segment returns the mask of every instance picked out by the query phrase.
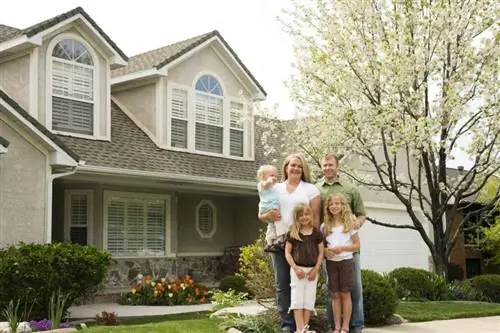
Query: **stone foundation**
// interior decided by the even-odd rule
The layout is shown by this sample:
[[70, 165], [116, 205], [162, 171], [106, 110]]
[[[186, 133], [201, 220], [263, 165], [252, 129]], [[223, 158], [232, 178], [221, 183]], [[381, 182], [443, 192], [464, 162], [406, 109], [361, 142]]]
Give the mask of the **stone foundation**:
[[155, 277], [174, 277], [190, 275], [195, 282], [212, 282], [217, 280], [218, 275], [221, 264], [221, 256], [213, 257], [198, 256], [194, 257], [162, 258], [126, 259], [115, 259], [109, 270], [105, 286], [107, 290], [125, 289], [130, 288], [132, 280], [139, 274], [148, 275]]

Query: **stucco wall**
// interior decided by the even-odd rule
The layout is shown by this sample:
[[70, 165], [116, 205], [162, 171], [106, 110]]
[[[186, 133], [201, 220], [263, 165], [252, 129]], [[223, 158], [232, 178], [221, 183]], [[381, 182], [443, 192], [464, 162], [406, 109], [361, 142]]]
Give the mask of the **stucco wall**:
[[171, 70], [169, 71], [168, 82], [172, 82], [189, 86], [193, 86], [195, 82], [194, 81], [201, 72], [208, 72], [216, 75], [221, 81], [225, 96], [230, 96], [238, 98], [240, 93], [244, 88], [232, 73], [231, 71], [211, 48], [207, 47], [192, 57], [186, 60]]
[[30, 59], [29, 55], [24, 55], [24, 56], [4, 62], [0, 58], [0, 87], [27, 111], [29, 107], [29, 59]]
[[10, 143], [7, 154], [0, 155], [0, 246], [22, 242], [44, 242], [46, 228], [45, 223], [46, 218], [47, 172], [47, 159], [45, 154], [35, 147], [8, 125], [4, 115], [0, 114], [0, 132]]
[[113, 96], [124, 106], [149, 130], [151, 134], [156, 135], [156, 117], [155, 84], [149, 84], [147, 85], [133, 88], [117, 92], [113, 92]]

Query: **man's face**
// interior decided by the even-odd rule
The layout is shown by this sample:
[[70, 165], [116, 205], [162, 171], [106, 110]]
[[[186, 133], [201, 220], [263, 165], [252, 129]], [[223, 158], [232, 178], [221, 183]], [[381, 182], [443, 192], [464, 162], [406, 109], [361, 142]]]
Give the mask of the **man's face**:
[[331, 158], [327, 159], [322, 160], [322, 170], [326, 179], [333, 179], [337, 177], [338, 171], [338, 167], [335, 158]]

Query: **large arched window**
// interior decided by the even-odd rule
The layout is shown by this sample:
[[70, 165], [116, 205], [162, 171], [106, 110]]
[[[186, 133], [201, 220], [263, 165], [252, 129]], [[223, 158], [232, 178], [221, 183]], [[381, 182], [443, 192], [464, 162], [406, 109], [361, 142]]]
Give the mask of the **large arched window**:
[[72, 39], [64, 39], [55, 46], [52, 52], [52, 129], [60, 131], [83, 134], [93, 135], [94, 129], [94, 81], [95, 79], [94, 62], [87, 48], [81, 43]]
[[221, 85], [216, 78], [210, 75], [202, 75], [197, 81], [195, 85], [196, 94], [195, 111], [195, 149], [197, 150], [221, 154], [223, 150], [223, 93]]

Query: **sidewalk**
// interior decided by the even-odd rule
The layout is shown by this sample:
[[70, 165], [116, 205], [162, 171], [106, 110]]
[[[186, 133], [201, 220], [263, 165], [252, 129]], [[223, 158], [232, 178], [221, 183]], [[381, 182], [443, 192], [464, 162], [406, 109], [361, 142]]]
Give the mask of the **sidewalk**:
[[[491, 317], [473, 318], [415, 323], [406, 323], [399, 325], [363, 329], [363, 333], [465, 333], [500, 333], [500, 316]], [[150, 316], [210, 311], [214, 305], [208, 304], [177, 306], [127, 306], [114, 303], [108, 303], [106, 304], [97, 304], [78, 306], [74, 306], [70, 308], [70, 316], [75, 319], [92, 318], [103, 311], [114, 312], [120, 317]], [[235, 311], [247, 314], [255, 314], [262, 311], [262, 307], [254, 303], [248, 303], [232, 309], [225, 309], [225, 311]]]

